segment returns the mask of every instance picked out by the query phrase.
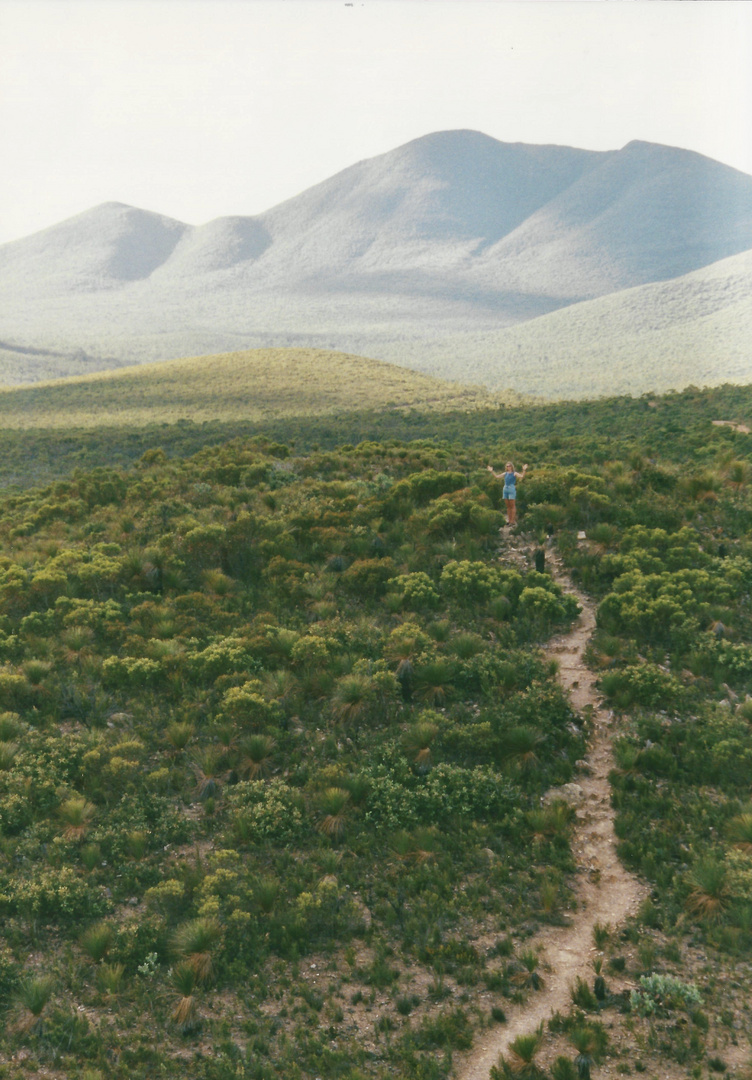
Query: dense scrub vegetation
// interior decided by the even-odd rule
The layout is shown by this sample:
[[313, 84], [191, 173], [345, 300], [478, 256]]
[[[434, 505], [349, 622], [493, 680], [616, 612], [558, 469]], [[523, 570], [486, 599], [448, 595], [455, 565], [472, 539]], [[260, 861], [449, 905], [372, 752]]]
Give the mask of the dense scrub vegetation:
[[[66, 413], [65, 424], [37, 422], [37, 426], [0, 428], [0, 471], [4, 486], [43, 484], [81, 468], [133, 464], [149, 449], [162, 448], [169, 457], [190, 455], [205, 447], [259, 434], [290, 446], [297, 453], [371, 441], [438, 439], [439, 445], [486, 449], [498, 446], [500, 455], [568, 465], [629, 459], [634, 454], [679, 463], [712, 465], [718, 455], [746, 453], [747, 439], [730, 426], [712, 426], [713, 420], [744, 421], [752, 427], [752, 387], [728, 385], [708, 390], [690, 388], [681, 393], [518, 407], [509, 401], [506, 408], [424, 412], [423, 408], [391, 407], [357, 411], [339, 411], [336, 416], [301, 415], [293, 419], [268, 417], [261, 423], [229, 414], [220, 401], [213, 420], [180, 419], [170, 423], [170, 410], [159, 411], [159, 392], [150, 407], [155, 422], [143, 425], [113, 424], [98, 427], [96, 411], [90, 416], [90, 426], [72, 427]], [[41, 387], [27, 392], [42, 399], [53, 388]]]
[[[534, 815], [544, 789], [570, 779], [584, 748], [583, 733], [555, 681], [529, 644], [573, 617], [575, 606], [546, 575], [496, 564], [499, 491], [473, 460], [420, 444], [291, 457], [287, 447], [259, 440], [208, 450], [181, 462], [151, 450], [131, 473], [102, 469], [4, 500], [2, 523], [0, 707], [3, 863], [0, 902], [5, 928], [7, 1001], [44, 979], [46, 1002], [13, 1016], [10, 1042], [29, 1036], [39, 1059], [116, 1056], [122, 1076], [152, 1076], [159, 1065], [185, 1075], [177, 1051], [188, 1036], [198, 1045], [245, 1045], [259, 1076], [338, 1075], [373, 1056], [344, 1017], [360, 1003], [365, 1017], [379, 995], [424, 1019], [380, 1052], [372, 1072], [441, 1070], [433, 1052], [469, 1043], [472, 1018], [457, 1005], [435, 1010], [448, 971], [470, 984], [481, 981], [486, 959], [467, 938], [480, 927], [500, 936], [508, 925], [554, 912], [567, 899], [563, 875], [571, 869], [566, 814]], [[404, 972], [427, 972], [431, 981], [417, 992]], [[154, 1047], [153, 1023], [166, 1027], [166, 1046]], [[29, 966], [30, 945], [54, 960]], [[125, 1033], [135, 1015], [143, 1026]]]
[[[132, 467], [80, 469], [42, 487], [0, 495], [0, 1004], [5, 1010], [0, 1076], [47, 1065], [68, 1076], [150, 1077], [405, 1077], [441, 1080], [479, 1027], [504, 1021], [502, 1002], [536, 992], [538, 959], [524, 944], [540, 923], [559, 921], [572, 900], [571, 810], [560, 801], [541, 807], [543, 793], [574, 778], [586, 744], [586, 718], [574, 715], [536, 645], [573, 619], [576, 607], [547, 575], [498, 558], [501, 492], [484, 467], [518, 450], [535, 464], [520, 491], [522, 525], [537, 543], [552, 533], [574, 576], [601, 600], [591, 661], [602, 669], [602, 690], [626, 720], [613, 779], [622, 857], [655, 886], [637, 933], [674, 935], [674, 960], [688, 941], [741, 958], [752, 948], [751, 792], [752, 564], [749, 436], [708, 422], [720, 404], [744, 400], [732, 389], [646, 401], [552, 410], [488, 416], [462, 446], [388, 439], [314, 450], [257, 435], [203, 448], [188, 458], [149, 448]], [[707, 1018], [668, 1038], [669, 1056], [695, 1064], [708, 1056]], [[581, 1060], [607, 1052], [597, 1024], [579, 1016], [567, 1030]], [[635, 1016], [663, 1010], [672, 985], [647, 981], [633, 1004]], [[576, 1004], [587, 1011], [631, 1006], [584, 984]], [[654, 954], [644, 968], [645, 979], [674, 977]]]

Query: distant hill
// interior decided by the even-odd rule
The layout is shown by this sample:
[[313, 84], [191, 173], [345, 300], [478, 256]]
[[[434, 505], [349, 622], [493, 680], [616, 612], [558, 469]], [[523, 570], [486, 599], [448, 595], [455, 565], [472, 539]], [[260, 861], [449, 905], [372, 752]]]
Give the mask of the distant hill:
[[[492, 368], [491, 356], [480, 357], [471, 345], [514, 327], [548, 356], [550, 377], [537, 378], [534, 392], [559, 397], [563, 385], [556, 374], [571, 362], [568, 331], [560, 342], [554, 312], [644, 286], [678, 279], [752, 249], [752, 177], [694, 153], [639, 141], [613, 152], [501, 143], [476, 131], [434, 133], [351, 167], [257, 217], [225, 217], [198, 227], [117, 203], [106, 204], [28, 238], [0, 246], [0, 381], [20, 383], [118, 365], [268, 346], [298, 346], [358, 352], [398, 362], [428, 372], [466, 377], [460, 356], [454, 366], [446, 364], [447, 350], [464, 341], [475, 372]], [[604, 340], [597, 321], [575, 317], [583, 356], [651, 346], [644, 322], [609, 321], [620, 341]], [[692, 312], [672, 306], [678, 337], [694, 342]]]
[[[137, 425], [172, 422], [186, 417], [195, 421], [230, 420], [264, 421], [290, 417], [333, 415], [347, 411], [417, 408], [423, 411], [437, 409], [471, 409], [496, 405], [499, 400], [481, 388], [449, 383], [383, 362], [352, 355], [301, 349], [267, 349], [170, 361], [48, 383], [0, 391], [0, 426], [7, 428], [53, 428]], [[523, 400], [519, 395], [507, 394], [505, 400], [518, 404]]]
[[[543, 398], [577, 399], [704, 386], [752, 383], [752, 250], [672, 280], [628, 289], [574, 305], [510, 328], [453, 335], [425, 350], [434, 373], [448, 379], [461, 378], [500, 391], [505, 387]], [[383, 340], [379, 353], [395, 363], [415, 362], [420, 356], [418, 344]], [[348, 341], [349, 348], [359, 349], [364, 343], [356, 337]]]

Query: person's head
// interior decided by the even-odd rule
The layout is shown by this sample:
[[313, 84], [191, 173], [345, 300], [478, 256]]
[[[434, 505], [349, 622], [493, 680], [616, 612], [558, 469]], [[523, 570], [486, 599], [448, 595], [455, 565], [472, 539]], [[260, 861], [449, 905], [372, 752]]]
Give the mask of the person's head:
[[505, 471], [509, 472], [514, 470], [513, 464], [511, 462], [507, 462], [505, 467]]

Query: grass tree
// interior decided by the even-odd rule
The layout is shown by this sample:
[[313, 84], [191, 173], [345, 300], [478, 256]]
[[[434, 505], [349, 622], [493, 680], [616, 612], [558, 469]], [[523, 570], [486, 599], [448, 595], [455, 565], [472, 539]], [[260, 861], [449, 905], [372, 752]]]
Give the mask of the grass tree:
[[75, 795], [64, 800], [58, 808], [57, 814], [62, 837], [66, 840], [77, 842], [82, 841], [87, 834], [96, 812], [96, 807], [83, 796]]
[[534, 1061], [540, 1049], [543, 1036], [543, 1028], [542, 1024], [535, 1032], [517, 1036], [511, 1043], [507, 1054], [500, 1059], [499, 1066], [491, 1069], [491, 1080], [543, 1080], [545, 1073]]
[[375, 692], [372, 679], [367, 675], [355, 672], [344, 676], [337, 681], [331, 697], [331, 713], [335, 720], [347, 722], [359, 720], [367, 716], [375, 701]]
[[7, 742], [15, 740], [19, 738], [27, 727], [17, 714], [9, 711], [0, 713], [0, 741]]
[[176, 929], [172, 938], [173, 951], [193, 972], [196, 982], [207, 982], [211, 978], [214, 968], [213, 952], [221, 938], [221, 926], [215, 918], [199, 917], [183, 924]]
[[505, 761], [509, 767], [524, 773], [534, 772], [540, 765], [540, 753], [544, 738], [535, 728], [523, 725], [510, 728], [504, 733], [503, 742], [503, 754]]
[[98, 991], [102, 997], [111, 1000], [115, 998], [122, 988], [125, 970], [123, 963], [103, 963], [98, 966], [95, 976], [95, 982]]
[[175, 721], [168, 726], [165, 732], [165, 739], [176, 754], [183, 751], [194, 735], [195, 731], [193, 723], [187, 722]]
[[442, 705], [451, 698], [453, 691], [453, 682], [456, 672], [455, 664], [445, 658], [441, 657], [420, 665], [416, 670], [414, 681], [414, 691], [415, 697], [429, 705]]
[[261, 734], [252, 734], [241, 739], [238, 746], [238, 759], [237, 770], [240, 775], [252, 780], [259, 778], [267, 769], [276, 744], [272, 736]]
[[195, 750], [192, 763], [196, 780], [193, 796], [202, 802], [215, 797], [225, 776], [224, 752], [221, 747], [211, 745]]
[[195, 969], [190, 962], [185, 961], [177, 965], [172, 974], [172, 983], [179, 996], [171, 1011], [170, 1018], [183, 1034], [189, 1034], [198, 1028], [198, 1005], [197, 998], [195, 993], [198, 981]]
[[392, 846], [396, 854], [402, 859], [406, 861], [410, 860], [416, 863], [424, 863], [435, 857], [439, 846], [438, 837], [436, 829], [428, 827], [422, 827], [410, 832], [403, 830], [397, 831], [392, 840]]
[[438, 726], [432, 723], [423, 721], [412, 725], [406, 732], [404, 736], [404, 745], [407, 753], [416, 765], [423, 770], [427, 770], [432, 763], [432, 745], [438, 733]]
[[526, 813], [526, 821], [531, 831], [533, 840], [537, 845], [550, 840], [564, 839], [568, 837], [571, 823], [574, 817], [574, 809], [562, 800], [557, 800], [547, 805], [534, 808]]
[[299, 696], [299, 683], [293, 673], [285, 668], [263, 673], [261, 680], [264, 696], [270, 701], [277, 701], [284, 707], [294, 705]]
[[747, 855], [752, 855], [752, 805], [744, 808], [743, 812], [730, 820], [727, 824], [726, 831], [727, 837], [733, 846]]
[[252, 891], [253, 899], [255, 905], [263, 914], [270, 915], [274, 910], [280, 894], [281, 888], [280, 882], [276, 878], [266, 875], [261, 877], [254, 883]]
[[711, 922], [720, 919], [729, 902], [728, 877], [727, 869], [723, 862], [715, 858], [705, 858], [697, 863], [691, 872], [689, 878], [691, 889], [686, 902], [687, 910], [700, 918]]
[[521, 988], [525, 989], [542, 990], [544, 981], [539, 973], [540, 957], [534, 950], [528, 949], [521, 952], [519, 959], [521, 969], [512, 976], [511, 981]]
[[18, 743], [11, 741], [0, 741], [0, 772], [7, 771], [12, 767], [18, 755], [20, 748]]
[[326, 789], [318, 795], [317, 802], [320, 818], [318, 826], [319, 831], [334, 839], [341, 837], [345, 829], [346, 817], [351, 797], [350, 792], [344, 788], [332, 786]]
[[598, 1062], [606, 1051], [608, 1043], [608, 1035], [603, 1025], [597, 1022], [572, 1027], [568, 1034], [569, 1041], [577, 1052], [574, 1062], [579, 1080], [590, 1080], [592, 1066]]

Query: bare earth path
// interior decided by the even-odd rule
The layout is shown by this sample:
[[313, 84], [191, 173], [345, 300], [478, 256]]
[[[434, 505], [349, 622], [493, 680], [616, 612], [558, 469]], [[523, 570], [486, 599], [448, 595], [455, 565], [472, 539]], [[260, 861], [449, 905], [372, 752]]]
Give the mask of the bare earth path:
[[545, 927], [527, 945], [540, 949], [546, 984], [540, 992], [532, 993], [524, 1005], [507, 1010], [508, 1024], [485, 1031], [472, 1051], [456, 1062], [458, 1080], [488, 1080], [491, 1067], [498, 1063], [499, 1056], [518, 1035], [532, 1032], [556, 1011], [566, 1012], [571, 1005], [570, 987], [579, 975], [592, 984], [594, 947], [592, 934], [595, 923], [608, 924], [614, 929], [636, 910], [648, 890], [623, 868], [617, 857], [608, 776], [611, 767], [612, 715], [603, 706], [594, 685], [596, 676], [583, 663], [584, 650], [595, 627], [595, 609], [592, 601], [575, 589], [553, 554], [548, 554], [547, 563], [559, 585], [577, 599], [583, 610], [570, 632], [550, 640], [545, 653], [559, 662], [559, 681], [568, 692], [573, 707], [580, 711], [592, 707], [593, 734], [587, 760], [590, 774], [576, 780], [585, 795], [578, 812], [573, 847], [578, 869], [576, 892], [578, 906], [567, 927]]

